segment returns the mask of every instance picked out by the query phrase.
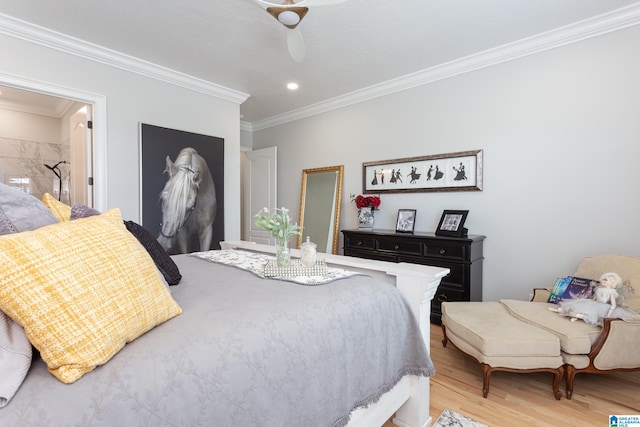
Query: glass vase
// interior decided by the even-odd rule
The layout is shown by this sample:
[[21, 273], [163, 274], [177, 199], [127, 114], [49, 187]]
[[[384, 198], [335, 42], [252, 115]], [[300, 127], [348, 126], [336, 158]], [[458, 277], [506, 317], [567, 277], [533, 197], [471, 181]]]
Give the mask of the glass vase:
[[288, 240], [276, 240], [276, 265], [279, 267], [289, 267], [291, 258], [290, 250], [288, 246]]
[[358, 225], [360, 229], [373, 229], [374, 223], [374, 218], [373, 211], [372, 207], [364, 207], [358, 210]]
[[308, 268], [315, 266], [317, 258], [317, 244], [310, 241], [310, 237], [307, 235], [305, 243], [302, 244], [300, 249], [301, 255], [301, 261], [304, 266]]

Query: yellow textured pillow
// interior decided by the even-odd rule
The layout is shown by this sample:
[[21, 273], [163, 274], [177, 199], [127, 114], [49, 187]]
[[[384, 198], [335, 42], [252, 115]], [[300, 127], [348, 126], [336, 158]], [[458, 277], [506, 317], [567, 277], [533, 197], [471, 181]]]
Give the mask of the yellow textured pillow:
[[181, 309], [171, 296], [150, 256], [124, 225], [119, 210], [114, 209], [97, 216], [59, 223], [22, 233], [0, 236], [0, 309], [23, 327], [31, 343], [39, 350], [51, 373], [64, 383], [72, 383], [98, 366], [105, 363], [128, 343], [157, 325], [181, 313]]
[[54, 197], [48, 193], [44, 193], [42, 200], [43, 204], [52, 212], [59, 222], [65, 221], [69, 221], [71, 216], [71, 207], [61, 202]]

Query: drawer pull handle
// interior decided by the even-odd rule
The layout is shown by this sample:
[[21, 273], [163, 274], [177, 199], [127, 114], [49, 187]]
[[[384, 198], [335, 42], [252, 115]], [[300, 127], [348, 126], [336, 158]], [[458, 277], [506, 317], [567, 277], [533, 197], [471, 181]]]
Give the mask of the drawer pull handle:
[[396, 244], [394, 247], [395, 250], [399, 250], [400, 248], [400, 246]]
[[444, 249], [440, 249], [439, 251], [440, 255], [444, 255], [446, 254], [446, 250]]
[[358, 246], [362, 246], [363, 242], [362, 241], [358, 241], [357, 244]]
[[438, 301], [443, 302], [447, 301], [448, 300], [447, 295], [443, 294], [439, 294], [437, 297]]

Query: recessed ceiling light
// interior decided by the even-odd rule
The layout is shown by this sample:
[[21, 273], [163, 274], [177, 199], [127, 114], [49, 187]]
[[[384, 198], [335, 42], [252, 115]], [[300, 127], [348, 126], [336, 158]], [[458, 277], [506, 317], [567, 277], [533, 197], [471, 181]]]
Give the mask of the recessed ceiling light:
[[297, 90], [299, 86], [298, 85], [297, 83], [293, 82], [287, 84], [287, 88], [290, 90]]

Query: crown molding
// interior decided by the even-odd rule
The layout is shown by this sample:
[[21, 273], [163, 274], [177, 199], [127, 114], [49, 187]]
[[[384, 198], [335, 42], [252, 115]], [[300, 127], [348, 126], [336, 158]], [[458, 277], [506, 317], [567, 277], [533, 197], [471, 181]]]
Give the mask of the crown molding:
[[375, 98], [467, 73], [517, 59], [598, 36], [630, 27], [640, 23], [640, 2], [620, 9], [553, 30], [452, 61], [381, 83], [348, 93], [344, 95], [251, 123], [251, 130], [256, 131], [272, 127], [323, 113]]
[[48, 107], [30, 104], [18, 103], [4, 100], [0, 100], [0, 109], [15, 111], [25, 113], [38, 115], [55, 118], [62, 118], [72, 105], [73, 105], [74, 101], [67, 99], [60, 98], [54, 105]]
[[223, 99], [241, 105], [250, 95], [229, 88], [133, 57], [78, 39], [0, 13], [0, 33], [15, 38], [70, 54], [161, 81]]
[[243, 131], [253, 132], [253, 127], [252, 123], [244, 121], [240, 121], [240, 130]]

